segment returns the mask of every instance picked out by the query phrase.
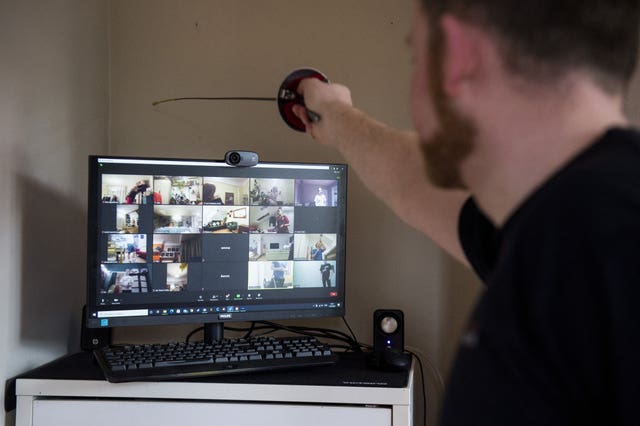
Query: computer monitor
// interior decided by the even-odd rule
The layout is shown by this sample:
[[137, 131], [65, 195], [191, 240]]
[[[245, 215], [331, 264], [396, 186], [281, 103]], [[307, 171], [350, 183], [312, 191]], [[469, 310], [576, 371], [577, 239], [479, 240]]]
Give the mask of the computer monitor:
[[88, 229], [86, 323], [89, 328], [202, 323], [218, 338], [225, 322], [295, 319], [343, 316], [345, 311], [345, 259], [347, 166], [343, 164], [283, 163], [261, 162], [252, 167], [234, 167], [222, 161], [95, 156], [89, 157]]

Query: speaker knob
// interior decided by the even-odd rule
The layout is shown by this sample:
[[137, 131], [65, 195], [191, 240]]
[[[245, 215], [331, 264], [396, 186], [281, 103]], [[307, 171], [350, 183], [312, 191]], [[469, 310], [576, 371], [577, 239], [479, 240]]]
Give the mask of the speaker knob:
[[395, 333], [398, 327], [398, 323], [396, 319], [394, 317], [390, 316], [386, 316], [381, 319], [380, 323], [380, 327], [385, 333], [390, 334]]

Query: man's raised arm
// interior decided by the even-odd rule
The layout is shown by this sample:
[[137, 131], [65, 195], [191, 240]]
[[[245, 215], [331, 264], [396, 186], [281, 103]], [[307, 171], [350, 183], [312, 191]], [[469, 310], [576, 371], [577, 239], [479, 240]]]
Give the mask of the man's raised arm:
[[468, 194], [462, 191], [443, 190], [435, 187], [428, 180], [417, 134], [392, 128], [375, 120], [353, 106], [349, 89], [341, 85], [322, 82], [316, 79], [306, 79], [301, 82], [299, 90], [304, 97], [306, 106], [321, 117], [319, 121], [311, 122], [303, 105], [294, 107], [294, 111], [305, 124], [310, 135], [321, 144], [337, 149], [370, 190], [385, 203], [406, 223], [427, 235], [451, 255], [462, 262], [467, 263], [458, 239], [457, 227], [460, 210]]

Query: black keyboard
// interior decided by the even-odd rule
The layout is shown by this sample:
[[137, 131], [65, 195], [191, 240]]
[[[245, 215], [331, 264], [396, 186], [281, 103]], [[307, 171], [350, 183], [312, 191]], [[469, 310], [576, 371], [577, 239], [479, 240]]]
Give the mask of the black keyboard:
[[95, 350], [94, 354], [107, 380], [113, 382], [178, 379], [221, 374], [254, 372], [299, 367], [335, 364], [338, 358], [327, 345], [312, 337], [269, 337], [263, 336], [249, 339], [226, 339], [212, 344], [198, 343], [177, 343], [111, 346]]

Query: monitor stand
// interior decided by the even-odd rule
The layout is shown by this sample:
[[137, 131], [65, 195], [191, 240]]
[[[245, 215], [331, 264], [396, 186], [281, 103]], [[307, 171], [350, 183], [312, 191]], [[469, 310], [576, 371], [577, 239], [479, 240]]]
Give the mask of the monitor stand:
[[204, 323], [204, 344], [212, 344], [216, 342], [220, 342], [223, 338], [224, 334], [224, 323], [220, 322], [214, 323]]

